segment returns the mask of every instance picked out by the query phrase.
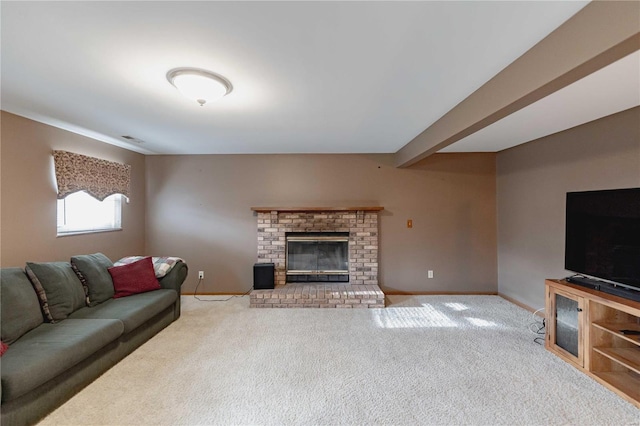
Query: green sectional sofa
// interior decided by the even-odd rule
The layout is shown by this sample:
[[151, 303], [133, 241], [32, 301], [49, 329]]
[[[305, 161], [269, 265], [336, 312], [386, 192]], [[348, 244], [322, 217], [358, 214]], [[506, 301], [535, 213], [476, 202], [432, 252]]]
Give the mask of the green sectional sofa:
[[[90, 303], [86, 287], [87, 299], [79, 307], [64, 298], [66, 290], [71, 286], [76, 292], [79, 281], [74, 280], [70, 262], [55, 262], [55, 268], [68, 278], [68, 282], [59, 283], [63, 293], [46, 295], [69, 312], [64, 319], [52, 321], [46, 314], [38, 288], [22, 268], [5, 268], [0, 270], [1, 340], [9, 346], [0, 358], [1, 392], [0, 421], [3, 426], [33, 424], [63, 403], [180, 316], [180, 290], [188, 272], [187, 264], [179, 260], [166, 275], [158, 280], [160, 289], [118, 298], [109, 297], [99, 303]], [[97, 265], [103, 279], [108, 282], [109, 276], [105, 279], [106, 265]], [[86, 255], [90, 262], [94, 255]]]

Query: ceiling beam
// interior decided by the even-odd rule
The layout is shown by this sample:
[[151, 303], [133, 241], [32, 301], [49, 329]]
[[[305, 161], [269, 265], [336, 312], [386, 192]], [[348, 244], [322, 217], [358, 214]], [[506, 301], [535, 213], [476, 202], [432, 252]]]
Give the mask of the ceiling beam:
[[610, 1], [598, 0], [589, 4], [546, 37], [395, 153], [395, 162], [397, 167], [408, 167], [447, 146], [523, 108], [640, 49], [640, 1]]

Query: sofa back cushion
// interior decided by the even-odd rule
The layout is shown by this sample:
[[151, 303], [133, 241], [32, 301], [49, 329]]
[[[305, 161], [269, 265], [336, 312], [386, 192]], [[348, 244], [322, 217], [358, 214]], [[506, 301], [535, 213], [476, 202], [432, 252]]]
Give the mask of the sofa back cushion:
[[87, 297], [87, 305], [94, 306], [114, 297], [114, 287], [112, 279], [108, 269], [114, 266], [112, 261], [102, 253], [94, 253], [96, 254], [80, 255], [71, 257], [71, 265], [74, 271], [84, 286]]
[[24, 271], [19, 268], [5, 268], [0, 270], [0, 314], [1, 318], [0, 327], [0, 340], [5, 343], [11, 344], [23, 335], [43, 323], [43, 318], [38, 297]]
[[37, 263], [27, 262], [26, 272], [34, 287], [39, 297], [41, 306], [46, 319], [50, 322], [56, 322], [65, 319], [69, 314], [82, 307], [86, 306], [85, 294], [81, 283], [68, 262], [59, 262]]

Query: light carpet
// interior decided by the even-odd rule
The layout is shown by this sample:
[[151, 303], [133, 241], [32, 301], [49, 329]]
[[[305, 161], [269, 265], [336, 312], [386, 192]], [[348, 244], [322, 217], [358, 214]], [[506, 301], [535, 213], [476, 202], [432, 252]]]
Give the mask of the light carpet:
[[640, 425], [640, 410], [533, 342], [534, 336], [528, 329], [532, 314], [496, 296], [390, 296], [387, 309], [250, 309], [248, 297], [234, 298], [226, 302], [203, 302], [184, 296], [180, 318], [42, 421], [42, 425], [143, 425], [326, 424], [553, 425]]

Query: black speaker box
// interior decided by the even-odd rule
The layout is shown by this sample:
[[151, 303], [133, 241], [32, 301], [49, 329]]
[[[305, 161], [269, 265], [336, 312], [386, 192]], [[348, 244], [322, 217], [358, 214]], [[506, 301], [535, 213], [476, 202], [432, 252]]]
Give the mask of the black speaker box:
[[275, 267], [274, 263], [256, 263], [253, 270], [254, 276], [254, 283], [253, 288], [257, 290], [260, 289], [274, 289], [275, 284], [274, 282], [275, 276], [274, 278]]

